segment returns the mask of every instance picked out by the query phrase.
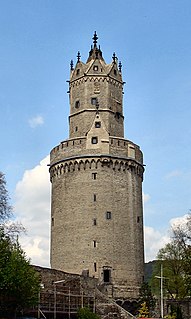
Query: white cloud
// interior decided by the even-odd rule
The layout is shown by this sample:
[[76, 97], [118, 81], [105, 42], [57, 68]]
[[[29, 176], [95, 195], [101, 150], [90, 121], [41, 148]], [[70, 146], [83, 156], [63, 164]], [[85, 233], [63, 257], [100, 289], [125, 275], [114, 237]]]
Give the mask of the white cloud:
[[164, 247], [168, 242], [169, 242], [170, 238], [168, 234], [168, 231], [161, 232], [157, 230], [152, 227], [145, 226], [144, 229], [144, 233], [145, 251], [145, 261], [147, 262], [156, 259], [157, 254], [160, 248]]
[[170, 243], [172, 233], [171, 231], [172, 227], [176, 227], [182, 225], [180, 226], [184, 228], [186, 225], [188, 214], [183, 215], [183, 216], [170, 219], [169, 224], [168, 224], [166, 229], [162, 231], [157, 230], [152, 227], [145, 226], [144, 229], [145, 252], [145, 257], [146, 261], [150, 261], [156, 259], [156, 256], [160, 248], [164, 247], [169, 241]]
[[25, 171], [22, 180], [17, 183], [15, 193], [15, 200], [14, 209], [18, 220], [20, 220], [25, 227], [27, 231], [27, 235], [22, 235], [20, 239], [21, 244], [28, 257], [30, 257], [33, 264], [44, 266], [49, 266], [49, 254], [50, 216], [50, 189], [49, 174], [47, 164], [49, 164], [49, 156], [48, 156], [39, 163], [35, 168]]
[[[50, 189], [49, 174], [47, 164], [49, 164], [49, 156], [48, 156], [42, 160], [39, 165], [30, 170], [26, 170], [21, 180], [17, 183], [15, 193], [15, 212], [17, 219], [21, 221], [27, 230], [27, 235], [22, 235], [20, 239], [21, 245], [33, 264], [44, 266], [49, 266], [50, 240]], [[171, 219], [165, 230], [160, 231], [152, 227], [144, 226], [145, 248], [145, 259], [148, 261], [155, 259], [159, 249], [165, 246], [165, 244], [169, 242], [170, 238], [170, 227], [185, 222], [187, 215], [180, 217]], [[147, 202], [151, 197], [147, 194], [143, 194], [144, 202]]]
[[178, 170], [174, 170], [170, 172], [165, 176], [166, 179], [170, 179], [176, 177], [178, 177], [182, 175], [182, 171]]
[[150, 195], [148, 194], [144, 194], [143, 192], [143, 202], [145, 203], [149, 201], [150, 199]]
[[28, 121], [31, 128], [35, 128], [36, 127], [44, 124], [44, 120], [42, 116], [38, 115], [30, 119], [28, 120], [30, 121]]
[[173, 218], [170, 220], [170, 223], [171, 227], [176, 227], [180, 225], [183, 227], [186, 226], [188, 215], [189, 217], [189, 214], [185, 214], [184, 216]]

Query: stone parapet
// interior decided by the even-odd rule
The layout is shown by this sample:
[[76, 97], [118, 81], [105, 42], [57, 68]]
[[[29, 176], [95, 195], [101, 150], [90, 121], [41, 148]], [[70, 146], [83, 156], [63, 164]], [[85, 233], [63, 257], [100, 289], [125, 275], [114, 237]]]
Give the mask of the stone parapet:
[[[60, 144], [53, 148], [50, 154], [50, 165], [65, 159], [66, 158], [74, 157], [82, 155], [91, 154], [102, 154], [102, 148], [92, 149], [86, 149], [87, 137], [77, 137], [79, 138], [68, 139], [60, 143]], [[122, 138], [113, 137], [109, 137], [109, 150], [108, 154], [116, 156], [134, 159], [136, 161], [141, 164], [143, 164], [143, 158], [142, 153], [139, 146], [129, 140]], [[104, 143], [104, 140], [101, 141]]]

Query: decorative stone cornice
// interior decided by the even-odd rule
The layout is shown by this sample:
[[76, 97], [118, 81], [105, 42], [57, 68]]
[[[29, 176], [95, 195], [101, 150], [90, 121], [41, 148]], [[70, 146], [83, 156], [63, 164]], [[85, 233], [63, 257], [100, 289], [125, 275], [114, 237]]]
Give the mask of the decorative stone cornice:
[[129, 171], [137, 175], [143, 179], [143, 175], [144, 169], [143, 165], [131, 158], [115, 156], [105, 155], [83, 155], [85, 156], [80, 155], [80, 156], [65, 158], [56, 162], [51, 165], [49, 170], [50, 172], [50, 176], [51, 182], [53, 177], [67, 173], [79, 170], [94, 169], [98, 169], [105, 166], [114, 170], [122, 171]]
[[104, 75], [106, 76], [100, 75], [90, 75], [92, 74], [87, 75], [83, 74], [82, 76], [77, 79], [71, 80], [70, 83], [70, 87], [73, 87], [78, 86], [83, 83], [88, 81], [91, 82], [104, 82], [106, 81], [117, 86], [121, 87], [123, 86], [123, 82], [115, 78], [114, 78], [109, 75]]

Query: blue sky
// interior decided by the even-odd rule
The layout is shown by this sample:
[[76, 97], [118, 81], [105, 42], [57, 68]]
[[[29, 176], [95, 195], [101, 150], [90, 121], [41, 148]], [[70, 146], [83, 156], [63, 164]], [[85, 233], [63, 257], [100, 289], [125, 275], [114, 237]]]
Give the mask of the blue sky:
[[[145, 196], [144, 212], [145, 218], [145, 231], [147, 247], [147, 260], [153, 258], [157, 248], [167, 241], [168, 230], [174, 218], [183, 217], [191, 207], [191, 151], [190, 147], [191, 127], [190, 123], [191, 115], [191, 21], [190, 17], [191, 7], [191, 0], [107, 0], [91, 2], [86, 0], [0, 0], [0, 103], [1, 137], [0, 170], [5, 173], [10, 194], [17, 218], [27, 225], [28, 235], [26, 251], [35, 263], [47, 265], [48, 256], [50, 210], [49, 205], [49, 182], [46, 164], [48, 160], [47, 156], [53, 147], [68, 137], [68, 117], [69, 113], [68, 86], [66, 82], [69, 78], [69, 65], [72, 58], [75, 63], [77, 51], [81, 53], [82, 61], [86, 61], [92, 40], [93, 32], [97, 31], [104, 58], [109, 64], [114, 51], [122, 63], [123, 78], [126, 83], [124, 90], [125, 137], [140, 145], [143, 152], [146, 169], [143, 187]], [[151, 248], [150, 242], [156, 242], [155, 246]], [[39, 231], [43, 226], [43, 231], [40, 237]]]

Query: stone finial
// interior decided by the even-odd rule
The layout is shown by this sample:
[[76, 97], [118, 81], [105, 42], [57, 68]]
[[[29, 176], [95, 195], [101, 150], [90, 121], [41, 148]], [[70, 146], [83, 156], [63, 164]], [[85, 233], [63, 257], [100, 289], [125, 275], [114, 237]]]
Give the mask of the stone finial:
[[74, 66], [73, 68], [74, 65], [73, 60], [71, 60], [70, 65], [70, 69], [71, 71], [74, 70]]
[[114, 51], [112, 58], [114, 63], [116, 63], [116, 59], [117, 59], [115, 52]]
[[78, 50], [77, 57], [77, 62], [80, 62], [80, 58], [81, 56], [79, 51]]
[[93, 39], [94, 47], [95, 49], [97, 47], [97, 43], [98, 37], [96, 32], [95, 30], [93, 38], [91, 39]]

